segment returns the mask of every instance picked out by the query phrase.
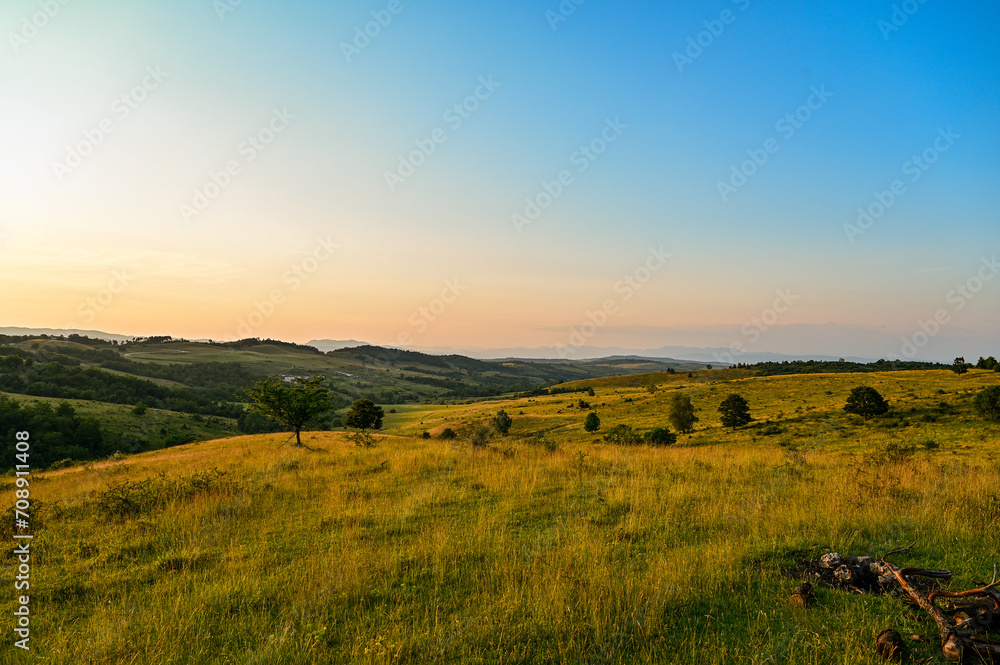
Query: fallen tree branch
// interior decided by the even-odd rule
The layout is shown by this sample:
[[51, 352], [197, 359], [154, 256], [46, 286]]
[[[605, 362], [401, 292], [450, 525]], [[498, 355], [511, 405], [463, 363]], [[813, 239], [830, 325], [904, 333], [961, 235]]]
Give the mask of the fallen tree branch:
[[966, 591], [956, 592], [932, 591], [926, 594], [919, 590], [908, 577], [914, 576], [948, 579], [952, 577], [951, 571], [917, 568], [900, 568], [886, 560], [889, 556], [911, 550], [915, 543], [907, 547], [889, 551], [880, 560], [887, 566], [905, 593], [934, 620], [940, 633], [942, 652], [948, 660], [960, 663], [966, 654], [975, 654], [989, 662], [1000, 663], [1000, 645], [985, 638], [985, 632], [992, 619], [990, 610], [980, 610], [976, 616], [958, 623], [934, 603], [936, 597], [964, 598], [986, 596], [994, 600], [996, 609], [1000, 610], [1000, 598], [994, 588], [998, 584], [995, 565], [993, 581], [986, 586]]

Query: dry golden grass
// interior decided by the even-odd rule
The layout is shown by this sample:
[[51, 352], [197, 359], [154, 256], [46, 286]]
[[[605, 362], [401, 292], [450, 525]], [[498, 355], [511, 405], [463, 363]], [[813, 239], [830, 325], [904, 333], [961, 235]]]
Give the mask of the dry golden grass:
[[[907, 618], [907, 609], [896, 600], [820, 590], [818, 606], [804, 612], [787, 606], [787, 593], [801, 580], [781, 572], [805, 556], [817, 556], [828, 546], [844, 553], [876, 554], [916, 540], [910, 562], [955, 570], [957, 587], [982, 582], [997, 554], [1000, 511], [998, 427], [971, 418], [965, 390], [997, 379], [983, 373], [953, 378], [939, 371], [903, 375], [787, 377], [688, 386], [702, 417], [699, 431], [669, 448], [609, 446], [581, 430], [586, 411], [567, 407], [581, 397], [595, 405], [606, 426], [623, 421], [641, 428], [662, 424], [667, 389], [599, 388], [594, 398], [584, 394], [407, 410], [390, 423], [395, 434], [469, 425], [504, 407], [514, 418], [514, 431], [484, 449], [414, 436], [380, 436], [376, 448], [354, 448], [341, 433], [308, 433], [308, 450], [281, 445], [288, 435], [251, 436], [195, 444], [89, 467], [35, 474], [32, 489], [41, 523], [34, 541], [32, 655], [8, 662], [85, 663], [851, 663], [875, 663], [874, 634], [892, 625], [903, 633], [932, 633], [931, 624]], [[845, 392], [862, 381], [883, 390], [897, 413], [869, 425], [841, 412]], [[760, 423], [733, 433], [718, 427], [713, 407], [730, 391], [743, 392]], [[872, 463], [872, 453], [887, 445], [906, 446], [898, 461]], [[543, 430], [560, 446], [551, 453], [530, 435]], [[149, 503], [129, 512], [123, 494]]]

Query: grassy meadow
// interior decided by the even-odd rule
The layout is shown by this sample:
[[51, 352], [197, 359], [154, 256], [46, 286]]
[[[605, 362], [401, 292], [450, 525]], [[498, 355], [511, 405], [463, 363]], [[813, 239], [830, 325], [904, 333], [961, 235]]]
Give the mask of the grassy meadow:
[[[221, 439], [32, 475], [33, 528], [31, 654], [3, 645], [2, 663], [102, 663], [755, 663], [861, 665], [882, 662], [873, 652], [874, 636], [890, 626], [904, 634], [936, 635], [932, 623], [895, 599], [819, 589], [815, 607], [795, 610], [786, 602], [801, 562], [829, 551], [874, 555], [918, 541], [898, 562], [954, 570], [953, 589], [986, 583], [1000, 548], [1000, 427], [975, 418], [970, 399], [979, 388], [1000, 382], [999, 374], [973, 370], [963, 377], [942, 371], [760, 377], [714, 371], [586, 380], [595, 392], [440, 406], [387, 406], [386, 427], [374, 448], [358, 448], [339, 432], [307, 433], [308, 450], [285, 445], [287, 433]], [[664, 405], [674, 390], [690, 394], [701, 418], [696, 431], [669, 447], [613, 446], [600, 441], [600, 432], [619, 422], [643, 429], [666, 424]], [[841, 410], [849, 390], [864, 382], [890, 400], [892, 413], [866, 422]], [[463, 442], [463, 433], [501, 408], [514, 417], [512, 432], [477, 450]], [[734, 432], [720, 427], [716, 407], [730, 391], [744, 394], [757, 421]], [[943, 663], [935, 644], [911, 643], [911, 662]], [[603, 419], [601, 431], [586, 433], [581, 398]], [[5, 477], [0, 508], [13, 506], [13, 479]], [[436, 437], [448, 426], [461, 434], [452, 442]], [[17, 565], [9, 549], [3, 563], [9, 572]]]

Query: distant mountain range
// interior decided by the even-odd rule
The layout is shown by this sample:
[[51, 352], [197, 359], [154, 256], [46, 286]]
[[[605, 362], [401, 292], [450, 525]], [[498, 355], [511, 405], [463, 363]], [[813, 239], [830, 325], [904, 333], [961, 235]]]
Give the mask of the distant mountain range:
[[333, 351], [348, 348], [353, 348], [363, 346], [375, 346], [367, 342], [355, 340], [342, 340], [320, 339], [307, 342], [306, 344], [315, 348], [323, 352]]
[[123, 335], [108, 333], [102, 331], [75, 329], [56, 329], [40, 328], [18, 327], [0, 327], [0, 334], [14, 336], [34, 335], [67, 336], [74, 334], [97, 339], [122, 342], [127, 341], [134, 338], [134, 336]]
[[583, 346], [570, 349], [555, 347], [522, 347], [483, 349], [460, 347], [423, 347], [417, 350], [433, 354], [456, 353], [479, 359], [513, 358], [536, 361], [545, 359], [564, 360], [578, 360], [627, 357], [671, 362], [675, 359], [719, 365], [798, 360], [843, 360], [863, 363], [872, 362], [879, 359], [856, 356], [833, 356], [826, 354], [787, 354], [767, 352], [748, 352], [735, 354], [727, 347], [707, 347], [667, 346], [649, 349], [633, 349], [618, 347], [600, 347]]
[[[788, 354], [769, 352], [749, 352], [733, 355], [727, 347], [666, 346], [655, 348], [640, 349], [617, 347], [518, 347], [484, 348], [457, 346], [418, 346], [409, 350], [435, 355], [461, 355], [481, 360], [511, 360], [560, 362], [570, 360], [622, 359], [629, 358], [668, 363], [674, 363], [687, 361], [722, 366], [730, 364], [801, 360], [839, 360], [841, 357], [824, 354]], [[92, 330], [76, 330], [17, 327], [0, 328], [0, 334], [15, 335], [45, 334], [54, 336], [76, 334], [99, 339], [126, 341], [134, 337]], [[341, 349], [375, 345], [368, 342], [352, 339], [345, 340], [315, 339], [306, 343], [325, 353]], [[862, 363], [872, 362], [879, 359], [859, 356], [843, 356], [844, 360]]]

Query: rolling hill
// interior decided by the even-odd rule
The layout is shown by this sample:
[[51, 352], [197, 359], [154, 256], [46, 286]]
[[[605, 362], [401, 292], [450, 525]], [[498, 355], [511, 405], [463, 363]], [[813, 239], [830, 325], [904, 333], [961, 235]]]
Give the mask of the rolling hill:
[[[483, 361], [457, 355], [434, 356], [417, 352], [370, 346], [337, 349], [324, 353], [313, 347], [271, 340], [250, 339], [232, 343], [196, 342], [160, 337], [114, 343], [78, 336], [64, 338], [0, 337], [0, 354], [16, 354], [39, 363], [55, 362], [63, 365], [112, 371], [151, 380], [170, 381], [196, 389], [205, 388], [209, 375], [222, 376], [224, 368], [233, 373], [232, 380], [215, 381], [222, 387], [239, 389], [254, 377], [279, 374], [292, 375], [323, 375], [330, 389], [351, 399], [363, 396], [381, 403], [402, 403], [499, 395], [576, 379], [677, 369], [689, 370], [704, 368], [702, 363], [622, 357], [583, 361], [533, 361], [523, 360]], [[182, 369], [210, 363], [211, 373]]]
[[[74, 334], [67, 337], [0, 336], [0, 398], [0, 426], [4, 432], [29, 419], [39, 424], [38, 436], [45, 444], [47, 465], [68, 459], [90, 460], [115, 452], [132, 453], [234, 433], [258, 433], [286, 429], [270, 420], [246, 415], [242, 402], [242, 389], [266, 375], [321, 376], [337, 396], [335, 407], [343, 408], [361, 396], [389, 405], [471, 400], [516, 393], [568, 380], [677, 367], [701, 367], [696, 363], [669, 363], [631, 359], [609, 359], [602, 361], [537, 363], [517, 360], [487, 362], [456, 355], [440, 356], [368, 346], [336, 349], [325, 354], [313, 347], [272, 340], [250, 339], [232, 343], [196, 342], [158, 337], [122, 341], [97, 339]], [[333, 414], [325, 422], [326, 428], [334, 424]]]
[[[44, 558], [32, 559], [32, 654], [9, 661], [67, 663], [379, 663], [688, 663], [779, 662], [794, 665], [872, 665], [883, 662], [873, 649], [876, 633], [893, 626], [906, 637], [913, 662], [941, 662], [933, 622], [888, 593], [861, 594], [817, 583], [815, 603], [804, 609], [789, 605], [787, 596], [824, 552], [876, 556], [916, 540], [917, 548], [897, 558], [900, 564], [953, 570], [950, 589], [966, 589], [988, 581], [998, 541], [1000, 425], [980, 420], [970, 408], [973, 394], [1000, 381], [996, 372], [927, 370], [864, 375], [825, 374], [761, 377], [722, 373], [664, 374], [595, 381], [594, 396], [567, 393], [446, 405], [408, 405], [389, 415], [374, 448], [358, 448], [340, 432], [307, 433], [308, 449], [285, 446], [285, 435], [253, 435], [205, 442], [31, 475], [31, 533]], [[601, 435], [616, 423], [645, 430], [663, 424], [666, 400], [678, 391], [691, 397], [701, 421], [673, 446], [612, 446]], [[893, 411], [868, 423], [842, 411], [847, 392], [862, 379], [888, 397]], [[714, 408], [731, 391], [745, 395], [756, 421], [734, 432], [721, 427]], [[475, 449], [465, 435], [500, 409], [513, 415], [513, 430]], [[587, 434], [581, 424], [589, 411], [601, 415], [601, 431]], [[13, 511], [13, 477], [4, 481], [1, 508]], [[455, 441], [439, 438], [445, 426], [461, 433]]]

